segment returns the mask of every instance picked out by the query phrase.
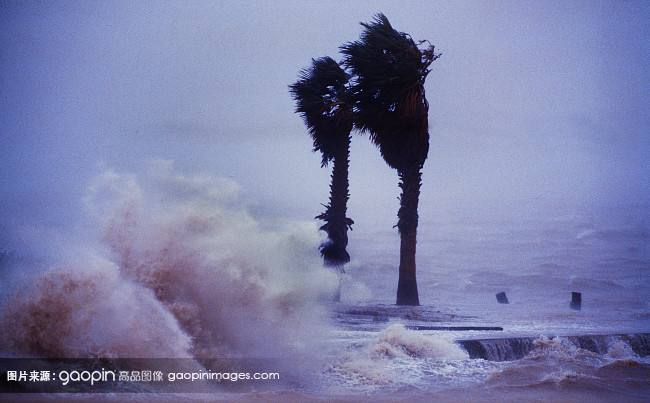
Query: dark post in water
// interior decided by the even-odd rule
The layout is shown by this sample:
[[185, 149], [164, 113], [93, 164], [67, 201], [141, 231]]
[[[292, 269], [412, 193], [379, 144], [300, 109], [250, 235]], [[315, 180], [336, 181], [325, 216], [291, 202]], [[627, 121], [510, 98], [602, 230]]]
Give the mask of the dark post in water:
[[572, 297], [570, 305], [571, 309], [577, 310], [581, 310], [581, 293], [579, 292], [572, 292]]
[[498, 303], [505, 304], [509, 304], [509, 301], [505, 292], [500, 292], [496, 294], [496, 298], [498, 302]]

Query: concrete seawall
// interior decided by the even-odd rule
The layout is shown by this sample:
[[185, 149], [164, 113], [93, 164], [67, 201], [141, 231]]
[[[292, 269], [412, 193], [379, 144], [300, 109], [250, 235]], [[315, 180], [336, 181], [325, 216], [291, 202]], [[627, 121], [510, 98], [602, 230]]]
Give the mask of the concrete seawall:
[[[514, 337], [512, 338], [502, 338], [467, 340], [457, 340], [457, 343], [463, 347], [468, 353], [472, 359], [477, 358], [493, 361], [508, 361], [522, 358], [535, 348], [535, 341], [540, 337]], [[613, 343], [619, 341], [623, 342], [628, 345], [636, 354], [642, 357], [650, 355], [650, 333], [635, 333], [633, 334], [591, 335], [567, 336], [559, 336], [560, 339], [564, 339], [570, 342], [579, 348], [594, 352], [600, 354], [606, 354]], [[551, 338], [554, 336], [547, 336]]]

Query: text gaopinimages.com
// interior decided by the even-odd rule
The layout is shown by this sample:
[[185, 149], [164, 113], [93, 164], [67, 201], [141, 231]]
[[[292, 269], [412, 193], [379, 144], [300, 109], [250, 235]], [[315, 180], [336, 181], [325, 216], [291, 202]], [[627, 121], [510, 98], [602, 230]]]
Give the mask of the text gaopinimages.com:
[[152, 371], [148, 370], [136, 371], [120, 371], [106, 370], [102, 368], [102, 370], [88, 371], [83, 370], [61, 371], [7, 371], [7, 382], [41, 382], [60, 381], [63, 386], [73, 383], [83, 382], [92, 385], [101, 382], [163, 382], [166, 378], [167, 382], [202, 381], [206, 380], [219, 382], [224, 381], [233, 382], [251, 380], [279, 380], [281, 375], [277, 372], [214, 372], [210, 371], [186, 372], [168, 372], [165, 378], [163, 371]]

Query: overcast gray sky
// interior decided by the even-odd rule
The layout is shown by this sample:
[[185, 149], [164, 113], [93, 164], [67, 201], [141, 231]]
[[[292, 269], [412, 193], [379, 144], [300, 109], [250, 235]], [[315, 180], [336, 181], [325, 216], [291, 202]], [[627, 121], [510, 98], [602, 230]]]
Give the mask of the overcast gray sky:
[[[650, 3], [645, 1], [393, 1], [389, 2], [307, 1], [51, 1], [47, 2], [1, 1], [0, 6], [0, 178], [3, 225], [26, 222], [61, 223], [76, 216], [84, 187], [105, 166], [124, 171], [138, 170], [150, 158], [173, 159], [180, 170], [230, 176], [242, 185], [245, 198], [258, 213], [311, 219], [327, 199], [329, 173], [321, 167], [300, 118], [294, 114], [287, 87], [311, 58], [329, 55], [339, 59], [338, 45], [359, 37], [361, 21], [368, 21], [375, 12], [384, 12], [397, 29], [431, 41], [444, 55], [435, 63], [426, 85], [430, 108], [431, 151], [425, 167], [420, 216], [459, 206], [502, 206], [506, 210], [532, 203], [543, 207], [557, 202], [600, 207], [623, 203], [648, 203], [650, 196], [650, 110]], [[360, 226], [370, 221], [392, 226], [397, 209], [397, 177], [363, 136], [354, 135], [352, 148], [350, 213]]]

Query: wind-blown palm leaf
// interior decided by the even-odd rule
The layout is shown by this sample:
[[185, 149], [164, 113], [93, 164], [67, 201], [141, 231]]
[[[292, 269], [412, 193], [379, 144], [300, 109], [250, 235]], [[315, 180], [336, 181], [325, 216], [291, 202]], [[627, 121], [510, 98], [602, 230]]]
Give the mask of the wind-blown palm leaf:
[[290, 86], [290, 91], [296, 102], [296, 112], [302, 116], [310, 134], [313, 140], [314, 150], [322, 152], [322, 165], [324, 166], [333, 159], [336, 153], [348, 137], [352, 127], [352, 112], [347, 85], [349, 78], [348, 74], [331, 57], [313, 59], [311, 68], [301, 70], [298, 81]]
[[429, 70], [429, 65], [441, 55], [434, 53], [434, 47], [425, 41], [417, 43], [407, 34], [395, 30], [384, 14], [378, 14], [371, 23], [362, 23], [365, 29], [359, 40], [343, 45], [340, 50], [344, 55], [343, 63], [352, 73], [356, 80], [353, 87], [353, 93], [355, 100], [355, 124], [360, 130], [368, 133], [371, 140], [378, 146], [383, 157], [390, 166], [399, 170], [423, 164], [427, 156], [429, 143], [427, 114], [428, 108], [423, 85]]

